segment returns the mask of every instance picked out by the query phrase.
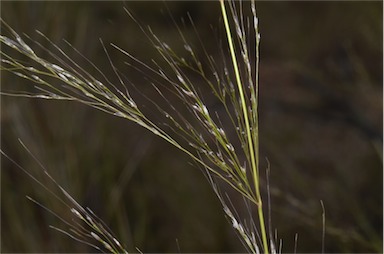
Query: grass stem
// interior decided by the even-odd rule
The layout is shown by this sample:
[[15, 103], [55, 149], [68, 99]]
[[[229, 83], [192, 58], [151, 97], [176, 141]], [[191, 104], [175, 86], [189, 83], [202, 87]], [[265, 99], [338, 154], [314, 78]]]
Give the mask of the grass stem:
[[[263, 210], [262, 209], [262, 200], [260, 192], [259, 177], [256, 159], [257, 154], [255, 154], [254, 148], [258, 144], [254, 144], [251, 133], [251, 127], [249, 123], [249, 119], [248, 112], [243, 89], [243, 85], [240, 77], [239, 68], [235, 51], [234, 46], [232, 40], [232, 35], [229, 24], [225, 5], [224, 0], [220, 0], [222, 14], [227, 35], [228, 42], [230, 50], [231, 56], [240, 98], [241, 100], [241, 105], [244, 117], [245, 124], [245, 128], [247, 133], [248, 146], [251, 160], [252, 173], [255, 191], [256, 196], [256, 200], [258, 208], [258, 214], [263, 245], [264, 251], [266, 253], [268, 253], [268, 245], [265, 226]], [[254, 135], [258, 135], [257, 131]]]

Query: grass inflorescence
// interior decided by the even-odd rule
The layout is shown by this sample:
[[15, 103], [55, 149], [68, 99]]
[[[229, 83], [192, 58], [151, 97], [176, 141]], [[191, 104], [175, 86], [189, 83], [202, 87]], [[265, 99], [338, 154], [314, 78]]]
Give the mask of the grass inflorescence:
[[[10, 72], [35, 84], [35, 93], [27, 92], [6, 92], [2, 91], [2, 95], [20, 96], [43, 99], [76, 101], [91, 107], [138, 124], [182, 151], [206, 172], [211, 185], [223, 205], [223, 210], [249, 252], [262, 253], [276, 252], [273, 240], [268, 238], [260, 186], [258, 112], [258, 78], [260, 37], [254, 0], [246, 4], [220, 0], [220, 5], [227, 43], [221, 46], [227, 49], [223, 51], [231, 60], [227, 63], [221, 59], [214, 59], [201, 44], [205, 56], [198, 56], [181, 31], [177, 26], [185, 51], [189, 56], [189, 60], [183, 58], [149, 28], [142, 27], [132, 13], [126, 9], [127, 14], [137, 23], [165, 62], [161, 63], [153, 61], [151, 65], [141, 61], [138, 57], [116, 44], [111, 44], [112, 49], [117, 50], [129, 58], [126, 65], [141, 73], [146, 73], [144, 82], [149, 83], [164, 102], [160, 103], [144, 94], [154, 111], [158, 111], [165, 121], [160, 124], [143, 110], [132, 96], [129, 87], [131, 81], [124, 73], [116, 67], [107, 47], [100, 40], [118, 84], [114, 83], [100, 69], [84, 56], [78, 52], [103, 79], [99, 79], [79, 65], [63, 50], [42, 33], [38, 32], [53, 47], [52, 51], [36, 41], [37, 46], [48, 52], [54, 61], [39, 56], [27, 42], [2, 19], [1, 24], [9, 32], [10, 36], [1, 35], [0, 40], [3, 45], [9, 47], [13, 51], [12, 55], [1, 50], [1, 70]], [[119, 243], [91, 211], [83, 208], [60, 187], [61, 191], [73, 206], [69, 208], [75, 217], [85, 223], [87, 228], [79, 227], [72, 229], [71, 237], [85, 241], [90, 238], [102, 244], [106, 250], [114, 253], [125, 252]], [[217, 181], [223, 181], [244, 198], [244, 203], [251, 213], [254, 209], [259, 222], [256, 227], [251, 215], [249, 225], [239, 216], [233, 203], [228, 204], [229, 196], [223, 194]], [[224, 115], [210, 109], [199, 89], [200, 85], [208, 87], [224, 109]], [[13, 55], [16, 51], [30, 61], [20, 60]], [[251, 8], [250, 16], [244, 16], [243, 8]], [[176, 107], [175, 101], [180, 101], [185, 108]], [[192, 76], [200, 79], [197, 85]], [[223, 125], [223, 118], [230, 125]]]

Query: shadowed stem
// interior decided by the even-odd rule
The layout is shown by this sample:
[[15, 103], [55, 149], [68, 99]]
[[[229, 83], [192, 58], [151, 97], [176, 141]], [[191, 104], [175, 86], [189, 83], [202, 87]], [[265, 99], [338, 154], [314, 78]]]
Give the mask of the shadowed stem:
[[[264, 218], [262, 207], [262, 200], [260, 192], [259, 179], [258, 167], [257, 163], [258, 159], [255, 157], [259, 156], [255, 152], [254, 146], [257, 149], [258, 144], [253, 142], [255, 141], [252, 138], [247, 107], [244, 94], [242, 82], [240, 76], [236, 55], [233, 44], [231, 31], [230, 29], [225, 5], [224, 0], [220, 0], [222, 14], [227, 35], [228, 42], [230, 50], [232, 62], [241, 101], [241, 105], [243, 113], [245, 123], [245, 127], [247, 135], [248, 145], [251, 161], [253, 179], [256, 197], [256, 204], [258, 208], [258, 214], [263, 245], [264, 252], [269, 254]], [[258, 38], [256, 47], [258, 52]], [[258, 135], [258, 132], [253, 132], [254, 135]], [[258, 36], [258, 34], [255, 35]]]

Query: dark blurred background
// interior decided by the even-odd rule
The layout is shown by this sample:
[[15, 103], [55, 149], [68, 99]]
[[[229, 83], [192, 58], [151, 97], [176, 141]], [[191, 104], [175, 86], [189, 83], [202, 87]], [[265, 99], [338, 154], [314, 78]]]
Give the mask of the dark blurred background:
[[[261, 35], [260, 97], [260, 137], [262, 168], [266, 168], [266, 157], [271, 163], [272, 224], [283, 240], [283, 252], [293, 252], [294, 236], [298, 232], [298, 252], [321, 252], [322, 212], [320, 200], [324, 202], [326, 218], [325, 252], [382, 252], [383, 201], [382, 184], [383, 62], [382, 1], [271, 2], [263, 1], [257, 3]], [[129, 251], [158, 252], [240, 252], [244, 251], [231, 226], [226, 220], [221, 206], [200, 170], [190, 165], [187, 157], [165, 142], [132, 123], [92, 109], [78, 103], [36, 100], [1, 96], [1, 149], [39, 179], [43, 179], [41, 169], [19, 144], [17, 138], [21, 139], [61, 185], [81, 204], [89, 207], [106, 222]], [[158, 57], [151, 45], [124, 11], [122, 7], [127, 6], [143, 25], [150, 25], [158, 36], [167, 40], [176, 49], [184, 47], [167, 13], [167, 7], [177, 21], [191, 15], [207, 49], [215, 57], [222, 58], [217, 43], [224, 35], [218, 2], [89, 2], [7, 2], [1, 1], [1, 17], [18, 32], [27, 34], [34, 40], [45, 42], [34, 30], [39, 30], [54, 42], [65, 47], [61, 39], [66, 39], [108, 75], [112, 75], [107, 58], [99, 41], [101, 37], [106, 44], [113, 42], [144, 60]], [[66, 218], [70, 214], [50, 194], [2, 156], [1, 177], [1, 252], [84, 252], [95, 251], [49, 228], [49, 225], [62, 226], [58, 219], [26, 199], [27, 194]], [[2, 91], [27, 90], [32, 85], [20, 78], [2, 71], [1, 76]], [[138, 82], [136, 87], [145, 89], [145, 82], [121, 64], [126, 58], [121, 53], [109, 48], [111, 56], [119, 68]], [[200, 45], [192, 26], [186, 25], [183, 30], [192, 45]], [[88, 66], [73, 50], [67, 50], [67, 54]], [[48, 55], [35, 47], [37, 53]]]

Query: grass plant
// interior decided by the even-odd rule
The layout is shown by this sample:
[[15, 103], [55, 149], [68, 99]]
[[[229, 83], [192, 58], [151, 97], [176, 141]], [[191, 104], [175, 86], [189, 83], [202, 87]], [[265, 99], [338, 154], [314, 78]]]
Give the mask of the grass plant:
[[[99, 251], [105, 250], [112, 253], [128, 253], [105, 224], [88, 208], [82, 206], [64, 189], [56, 181], [49, 173], [47, 169], [43, 165], [30, 151], [20, 139], [19, 142], [23, 147], [34, 159], [39, 165], [48, 179], [50, 180], [59, 191], [57, 194], [53, 189], [48, 188], [46, 184], [39, 180], [24, 168], [2, 151], [0, 151], [2, 155], [11, 161], [15, 165], [29, 176], [56, 199], [56, 202], [63, 204], [66, 208], [70, 210], [73, 215], [71, 222], [61, 217], [51, 209], [32, 198], [27, 196], [28, 199], [53, 215], [63, 222], [68, 226], [68, 229], [64, 230], [51, 225], [50, 227], [68, 236], [73, 239], [89, 246]], [[100, 245], [103, 247], [99, 247], [98, 244]]]
[[[94, 64], [79, 52], [101, 79], [75, 62], [66, 52], [54, 43], [42, 33], [38, 32], [53, 48], [53, 50], [34, 40], [30, 40], [49, 54], [53, 61], [36, 54], [31, 45], [5, 22], [1, 21], [3, 27], [10, 35], [1, 35], [0, 40], [3, 45], [9, 47], [13, 53], [1, 49], [1, 70], [11, 72], [35, 85], [35, 92], [10, 92], [2, 91], [2, 95], [19, 96], [51, 100], [65, 100], [79, 102], [96, 109], [138, 124], [183, 152], [206, 172], [208, 180], [223, 206], [224, 212], [229, 219], [247, 250], [253, 253], [276, 253], [274, 241], [268, 236], [260, 184], [258, 114], [258, 78], [260, 37], [255, 2], [247, 3], [219, 0], [227, 41], [223, 59], [214, 59], [201, 44], [204, 53], [203, 57], [197, 55], [175, 22], [176, 28], [179, 32], [185, 51], [190, 56], [188, 61], [155, 34], [152, 30], [141, 25], [130, 11], [125, 9], [127, 13], [138, 25], [164, 60], [161, 64], [155, 61], [149, 64], [142, 61], [136, 56], [117, 44], [111, 44], [111, 49], [100, 40], [111, 67], [115, 75], [116, 83]], [[72, 212], [76, 219], [82, 221], [86, 225], [67, 223], [71, 231], [58, 230], [79, 241], [88, 243], [91, 239], [101, 244], [106, 251], [116, 253], [126, 252], [104, 224], [88, 209], [84, 208], [73, 199], [44, 169], [49, 178], [55, 183], [66, 200], [59, 198]], [[130, 89], [135, 86], [125, 74], [117, 68], [110, 56], [110, 50], [118, 50], [128, 58], [126, 65], [145, 75], [143, 82], [149, 83], [157, 94], [157, 99], [142, 94], [152, 106], [151, 110], [158, 112], [163, 122], [158, 122], [145, 112], [136, 101]], [[222, 195], [221, 182], [225, 183], [240, 195], [251, 214], [255, 209], [258, 220], [258, 227], [254, 222], [252, 213], [248, 223], [238, 215], [237, 209], [227, 194]], [[225, 114], [209, 109], [199, 86], [208, 87], [225, 110]], [[250, 8], [251, 16], [244, 16], [243, 8]], [[183, 109], [175, 106], [177, 101], [182, 103]], [[223, 125], [223, 118], [231, 125]], [[89, 243], [98, 250], [102, 249], [94, 244]], [[15, 56], [16, 51], [22, 59]], [[189, 20], [196, 30], [192, 19]], [[65, 42], [75, 50], [70, 43]], [[226, 56], [231, 60], [226, 62]], [[199, 83], [195, 82], [197, 76]]]

